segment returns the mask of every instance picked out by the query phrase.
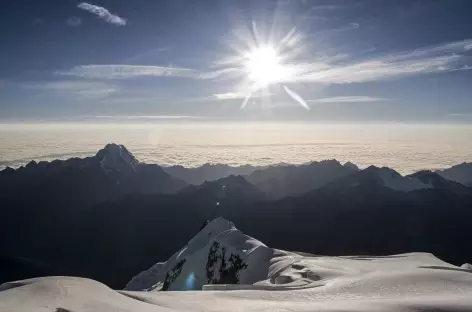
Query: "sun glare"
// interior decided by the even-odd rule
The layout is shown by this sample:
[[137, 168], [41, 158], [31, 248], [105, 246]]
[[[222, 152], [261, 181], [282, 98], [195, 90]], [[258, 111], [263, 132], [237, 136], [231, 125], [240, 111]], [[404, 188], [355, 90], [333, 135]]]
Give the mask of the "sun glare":
[[280, 57], [277, 53], [276, 49], [270, 46], [262, 46], [254, 49], [246, 54], [246, 63], [245, 65], [249, 80], [250, 80], [254, 83], [256, 88], [266, 87], [271, 84], [279, 82], [287, 78], [287, 71], [281, 63]]
[[304, 64], [300, 64], [294, 63], [298, 54], [302, 50], [301, 41], [301, 36], [294, 27], [286, 33], [281, 31], [269, 30], [267, 34], [263, 34], [259, 31], [255, 22], [252, 22], [252, 28], [247, 30], [243, 27], [241, 31], [235, 31], [235, 40], [228, 43], [230, 49], [234, 51], [234, 55], [230, 55], [218, 62], [221, 66], [218, 72], [232, 74], [236, 72], [238, 77], [241, 77], [239, 89], [246, 94], [242, 103], [241, 109], [245, 109], [250, 100], [253, 99], [252, 103], [256, 103], [256, 98], [260, 98], [264, 100], [258, 101], [266, 108], [270, 108], [271, 102], [271, 97], [277, 97], [283, 92], [308, 111], [310, 107], [303, 97], [288, 86], [296, 83], [298, 77], [303, 71], [301, 70]]

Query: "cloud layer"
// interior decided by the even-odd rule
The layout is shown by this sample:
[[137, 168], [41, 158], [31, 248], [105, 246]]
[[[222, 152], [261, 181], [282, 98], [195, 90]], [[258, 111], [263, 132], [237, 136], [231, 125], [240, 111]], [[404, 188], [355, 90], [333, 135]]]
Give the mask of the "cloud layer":
[[120, 26], [125, 26], [126, 24], [126, 20], [117, 15], [115, 15], [109, 12], [106, 8], [91, 4], [84, 2], [78, 4], [77, 7], [84, 10], [89, 12], [98, 16], [103, 20], [109, 23]]

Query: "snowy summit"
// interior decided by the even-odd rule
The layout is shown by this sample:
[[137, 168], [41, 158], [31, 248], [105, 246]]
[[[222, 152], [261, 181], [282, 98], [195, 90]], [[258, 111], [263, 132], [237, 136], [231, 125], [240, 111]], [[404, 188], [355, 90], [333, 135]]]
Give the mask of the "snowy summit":
[[80, 311], [97, 312], [130, 311], [136, 312], [185, 311], [235, 312], [246, 311], [333, 311], [472, 311], [472, 275], [467, 264], [462, 268], [451, 265], [425, 253], [416, 253], [377, 257], [363, 256], [330, 257], [296, 253], [273, 249], [236, 229], [232, 223], [222, 218], [217, 218], [208, 224], [180, 250], [164, 263], [159, 263], [134, 277], [128, 284], [125, 291], [115, 291], [98, 282], [86, 279], [70, 277], [47, 277], [7, 283], [0, 286], [0, 306], [3, 311], [46, 311], [51, 312]]
[[99, 159], [101, 167], [106, 171], [113, 170], [127, 169], [131, 169], [135, 172], [137, 164], [139, 163], [133, 155], [128, 151], [124, 145], [120, 145], [112, 143], [108, 144], [102, 149], [98, 151], [95, 157]]

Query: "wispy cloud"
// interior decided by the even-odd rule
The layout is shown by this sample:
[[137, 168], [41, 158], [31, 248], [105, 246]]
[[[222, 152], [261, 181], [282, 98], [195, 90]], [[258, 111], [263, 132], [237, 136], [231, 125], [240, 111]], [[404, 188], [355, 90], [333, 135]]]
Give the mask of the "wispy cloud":
[[115, 119], [124, 120], [165, 120], [186, 119], [194, 119], [203, 118], [200, 116], [176, 115], [135, 115], [129, 116], [104, 115], [100, 116], [84, 116], [87, 118], [106, 119], [110, 119], [117, 120]]
[[349, 64], [338, 64], [328, 61], [323, 63], [317, 62], [306, 64], [299, 64], [294, 67], [295, 77], [291, 78], [291, 82], [316, 82], [334, 84], [359, 83], [392, 79], [423, 74], [447, 72], [457, 70], [467, 70], [471, 68], [463, 64], [465, 59], [464, 54], [472, 43], [472, 39], [461, 41], [399, 53], [389, 55], [382, 57], [374, 58]]
[[[345, 84], [373, 82], [404, 78], [410, 76], [468, 70], [472, 68], [466, 63], [469, 47], [472, 43], [472, 39], [468, 39], [414, 50], [395, 53], [371, 58], [354, 60], [347, 55], [340, 58], [338, 53], [332, 57], [321, 57], [299, 60], [297, 56], [293, 57], [289, 55], [284, 58], [288, 59], [277, 66], [282, 66], [285, 74], [277, 79], [276, 84], [282, 86], [286, 94], [305, 108], [309, 108], [305, 100], [291, 89], [291, 84], [312, 83], [324, 86], [332, 84]], [[238, 74], [242, 74], [242, 85], [246, 84], [248, 91], [244, 94], [233, 92], [217, 95], [214, 95], [220, 99], [243, 99], [242, 109], [246, 106], [249, 98], [253, 96], [253, 92], [261, 89], [245, 77], [247, 70], [241, 61], [235, 57], [233, 61], [230, 57], [229, 61], [214, 63], [214, 75], [207, 75], [207, 79], [218, 81], [223, 78], [234, 77]], [[332, 99], [316, 100], [312, 102], [374, 102], [385, 101], [386, 99], [363, 97], [344, 97]], [[358, 24], [352, 24], [351, 27], [359, 27]]]
[[92, 89], [98, 88], [108, 87], [109, 85], [104, 83], [83, 81], [77, 80], [64, 80], [60, 81], [46, 81], [27, 83], [23, 84], [23, 87], [35, 89], [42, 89], [62, 91], [72, 91]]
[[[291, 74], [282, 83], [310, 82], [328, 84], [337, 84], [360, 83], [396, 79], [411, 76], [434, 73], [438, 73], [472, 69], [470, 65], [466, 64], [466, 54], [472, 47], [472, 39], [460, 41], [372, 58], [355, 62], [349, 61], [345, 55], [341, 58], [336, 55], [330, 58], [317, 58], [310, 62], [296, 63], [296, 60], [286, 65]], [[198, 70], [186, 68], [159, 66], [127, 65], [90, 65], [76, 66], [69, 70], [57, 72], [58, 75], [73, 76], [88, 79], [121, 79], [139, 77], [178, 77], [214, 80], [244, 78], [242, 70], [234, 66], [222, 67], [217, 62], [211, 70]], [[231, 93], [214, 96], [219, 99], [230, 98], [245, 98], [240, 93], [230, 92]]]
[[25, 88], [38, 90], [43, 91], [54, 92], [55, 94], [70, 95], [78, 96], [82, 98], [89, 99], [96, 99], [105, 98], [114, 93], [118, 91], [117, 87], [108, 83], [87, 81], [76, 81], [72, 80], [70, 81], [64, 80], [66, 81], [50, 81], [44, 82], [26, 83], [21, 86]]
[[100, 17], [103, 20], [107, 22], [115, 25], [122, 26], [126, 25], [126, 20], [123, 18], [117, 15], [115, 15], [109, 12], [106, 8], [91, 4], [84, 2], [81, 3], [76, 6], [81, 9], [85, 10]]
[[81, 25], [82, 21], [79, 17], [73, 16], [72, 16], [68, 18], [66, 22], [67, 25], [73, 27], [77, 27]]
[[45, 24], [46, 20], [45, 22], [45, 19], [41, 18], [35, 18], [33, 21], [33, 25], [40, 25]]
[[[234, 91], [236, 92], [219, 93], [213, 94], [213, 98], [205, 98], [203, 99], [212, 100], [229, 100], [244, 99], [248, 96], [248, 92], [244, 92]], [[273, 94], [269, 92], [256, 92], [251, 95], [251, 98], [263, 98], [272, 96]]]
[[338, 97], [332, 97], [309, 100], [306, 102], [315, 103], [358, 103], [379, 102], [390, 101], [391, 99], [379, 97], [363, 96], [340, 96]]
[[246, 93], [240, 92], [230, 92], [226, 93], [222, 93], [214, 94], [212, 95], [218, 100], [225, 100], [240, 99], [244, 99], [247, 95], [247, 91]]
[[84, 65], [76, 66], [68, 70], [62, 71], [57, 71], [56, 74], [66, 76], [73, 76], [88, 79], [121, 79], [141, 77], [179, 77], [205, 80], [220, 79], [228, 79], [232, 77], [236, 74], [240, 75], [238, 69], [230, 68], [211, 70], [197, 70], [189, 68], [178, 67], [160, 66], [134, 65], [121, 65], [115, 64], [97, 65], [94, 64], [90, 65]]
[[[365, 4], [362, 2], [358, 2], [353, 1], [349, 2], [342, 3], [320, 4], [315, 4], [310, 6], [304, 15], [302, 19], [319, 20], [323, 21], [326, 20], [338, 20], [339, 16], [336, 14], [332, 14], [342, 10], [352, 10], [360, 7]], [[304, 0], [305, 4], [309, 4], [311, 1]], [[317, 1], [312, 1], [315, 3]]]
[[321, 41], [320, 42], [324, 40], [331, 39], [333, 36], [344, 33], [348, 31], [352, 31], [360, 28], [362, 26], [358, 23], [356, 22], [352, 22], [336, 28], [320, 30], [320, 31], [313, 32], [308, 36], [312, 39], [314, 40]]
[[55, 72], [60, 75], [79, 77], [89, 79], [121, 79], [137, 77], [159, 77], [166, 76], [189, 77], [196, 77], [197, 75], [193, 70], [185, 68], [166, 67], [158, 66], [146, 66], [124, 65], [86, 65], [82, 66], [77, 66], [67, 71]]
[[472, 113], [453, 113], [449, 114], [449, 116], [454, 117], [472, 117]]
[[233, 68], [229, 67], [227, 68], [219, 69], [204, 71], [205, 72], [200, 72], [197, 77], [201, 79], [217, 79], [215, 78], [221, 79], [225, 79], [229, 77], [241, 75], [238, 68]]
[[350, 9], [363, 6], [365, 4], [362, 2], [351, 2], [347, 4], [328, 4], [318, 5], [314, 5], [310, 7], [310, 11], [324, 11], [339, 10]]
[[133, 62], [143, 58], [156, 55], [161, 53], [170, 51], [173, 48], [170, 46], [162, 46], [164, 47], [160, 47], [143, 52], [135, 55], [124, 60], [123, 62], [127, 63], [129, 62]]
[[111, 95], [117, 92], [118, 90], [114, 88], [105, 88], [101, 89], [97, 89], [85, 90], [76, 91], [76, 95], [86, 99], [98, 99], [107, 98]]

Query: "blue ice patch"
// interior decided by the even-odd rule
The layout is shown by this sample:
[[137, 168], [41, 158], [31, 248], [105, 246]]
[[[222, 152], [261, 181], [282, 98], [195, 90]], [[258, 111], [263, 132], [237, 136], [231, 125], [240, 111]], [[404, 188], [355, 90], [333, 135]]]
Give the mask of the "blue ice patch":
[[187, 278], [185, 282], [185, 290], [192, 290], [196, 289], [195, 282], [196, 282], [196, 278], [194, 273], [192, 272]]

